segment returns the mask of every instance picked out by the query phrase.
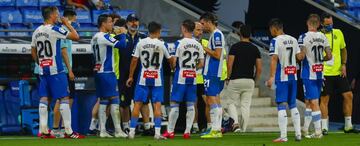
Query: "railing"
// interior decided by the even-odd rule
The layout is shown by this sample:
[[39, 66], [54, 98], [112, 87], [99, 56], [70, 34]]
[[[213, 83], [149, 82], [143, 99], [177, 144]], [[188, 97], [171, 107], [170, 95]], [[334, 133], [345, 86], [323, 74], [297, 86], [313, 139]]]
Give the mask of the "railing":
[[348, 13], [343, 10], [336, 7], [330, 4], [330, 3], [323, 0], [317, 0], [315, 1], [322, 5], [336, 12], [339, 12], [344, 15], [352, 19], [354, 22], [359, 23], [360, 23], [360, 19], [359, 19], [356, 17]]

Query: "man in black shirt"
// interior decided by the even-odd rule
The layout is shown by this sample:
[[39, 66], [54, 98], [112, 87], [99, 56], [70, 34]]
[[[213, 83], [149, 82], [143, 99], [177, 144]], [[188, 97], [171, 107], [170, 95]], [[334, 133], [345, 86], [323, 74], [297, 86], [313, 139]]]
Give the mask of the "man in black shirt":
[[[246, 130], [250, 112], [251, 99], [255, 85], [255, 80], [259, 79], [261, 72], [262, 66], [260, 53], [257, 47], [250, 43], [251, 28], [246, 25], [240, 28], [241, 41], [231, 46], [229, 56], [227, 62], [228, 77], [226, 82], [227, 86], [224, 92], [224, 99], [223, 97], [225, 107], [227, 107], [230, 117], [234, 119], [233, 132], [245, 132]], [[241, 109], [241, 116], [240, 120], [241, 126], [240, 126], [238, 117], [238, 113], [236, 109], [239, 105]], [[236, 101], [240, 99], [240, 102]]]

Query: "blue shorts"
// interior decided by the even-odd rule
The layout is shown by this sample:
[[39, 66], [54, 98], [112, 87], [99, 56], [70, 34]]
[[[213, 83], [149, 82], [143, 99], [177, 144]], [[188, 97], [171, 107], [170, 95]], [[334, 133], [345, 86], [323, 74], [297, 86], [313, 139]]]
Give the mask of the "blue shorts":
[[60, 74], [52, 75], [41, 75], [39, 76], [40, 80], [38, 92], [40, 97], [51, 97], [56, 100], [64, 97], [68, 97], [69, 95], [68, 82], [67, 75], [64, 73], [58, 73]]
[[139, 85], [137, 84], [135, 88], [134, 101], [137, 102], [142, 102], [144, 103], [148, 101], [149, 94], [151, 94], [151, 99], [152, 103], [160, 102], [162, 103], [164, 99], [163, 98], [164, 94], [164, 90], [163, 86], [147, 86]]
[[303, 84], [305, 99], [309, 100], [318, 99], [319, 99], [321, 92], [323, 80], [322, 79], [316, 80], [303, 79]]
[[291, 81], [287, 81], [283, 82], [277, 81], [275, 82], [276, 86], [276, 98], [275, 100], [278, 104], [283, 102], [287, 102], [290, 109], [291, 108], [296, 107], [296, 103], [297, 89], [297, 81], [295, 80]]
[[182, 101], [189, 102], [195, 102], [197, 98], [197, 86], [192, 84], [182, 84], [174, 83], [172, 89], [171, 97], [170, 101], [179, 102], [184, 102]]
[[219, 77], [213, 76], [204, 76], [204, 80], [205, 94], [207, 96], [218, 96], [220, 93], [223, 87], [220, 87], [224, 84], [221, 84], [221, 81]]
[[107, 98], [119, 96], [119, 94], [117, 91], [117, 80], [115, 74], [116, 73], [96, 73], [95, 76], [95, 82], [96, 92], [96, 96], [100, 98]]

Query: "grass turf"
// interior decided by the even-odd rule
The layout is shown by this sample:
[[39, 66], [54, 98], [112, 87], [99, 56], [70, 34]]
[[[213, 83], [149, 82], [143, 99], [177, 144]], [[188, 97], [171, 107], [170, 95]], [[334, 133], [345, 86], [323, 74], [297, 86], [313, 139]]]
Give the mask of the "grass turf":
[[97, 137], [88, 137], [85, 139], [75, 140], [77, 139], [41, 139], [33, 137], [15, 136], [0, 136], [0, 146], [198, 146], [196, 145], [203, 146], [274, 146], [278, 145], [285, 146], [330, 146], [360, 146], [360, 135], [354, 134], [332, 133], [326, 136], [321, 139], [304, 139], [300, 142], [295, 142], [293, 134], [289, 134], [289, 141], [285, 143], [272, 143], [272, 140], [278, 136], [278, 133], [248, 133], [244, 134], [225, 134], [223, 138], [219, 139], [200, 139], [200, 137], [194, 134], [191, 139], [185, 140], [179, 136], [174, 139], [158, 141], [153, 139], [152, 137], [137, 137], [133, 140], [114, 138], [101, 139]]

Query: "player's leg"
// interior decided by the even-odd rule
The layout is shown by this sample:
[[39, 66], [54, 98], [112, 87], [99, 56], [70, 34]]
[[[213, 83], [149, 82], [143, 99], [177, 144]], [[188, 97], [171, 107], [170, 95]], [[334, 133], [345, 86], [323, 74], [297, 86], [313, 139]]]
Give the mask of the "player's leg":
[[123, 128], [126, 133], [128, 133], [130, 128], [130, 107], [134, 92], [134, 87], [128, 87], [125, 85], [126, 79], [123, 78], [125, 77], [120, 77], [119, 84], [119, 92], [121, 93], [120, 96], [120, 109], [122, 124]]
[[193, 121], [194, 121], [195, 115], [195, 109], [194, 105], [197, 97], [196, 93], [197, 87], [196, 85], [185, 85], [186, 87], [185, 94], [185, 98], [184, 96], [186, 103], [187, 108], [186, 119], [186, 128], [184, 133], [183, 138], [187, 139], [190, 138], [190, 134]]
[[300, 141], [301, 139], [301, 121], [300, 114], [297, 108], [296, 102], [297, 90], [297, 82], [296, 80], [294, 81], [289, 81], [289, 92], [288, 105], [291, 112], [291, 116], [294, 127], [295, 133], [295, 139], [296, 141]]
[[123, 137], [123, 138], [127, 137], [127, 134], [124, 133], [121, 128], [120, 116], [120, 112], [119, 108], [120, 100], [116, 95], [115, 97], [111, 97], [110, 102], [110, 113], [112, 117], [113, 122], [115, 130], [115, 135], [113, 136], [118, 137]]
[[211, 125], [210, 110], [210, 106], [207, 100], [207, 96], [205, 95], [206, 94], [202, 95], [202, 98], [205, 104], [205, 115], [207, 123], [207, 130], [204, 132], [206, 133], [210, 132], [211, 128], [212, 123]]
[[309, 135], [309, 127], [312, 121], [312, 110], [310, 104], [311, 106], [311, 94], [314, 87], [312, 85], [309, 79], [303, 79], [303, 86], [304, 90], [305, 106], [306, 108], [304, 114], [304, 124], [302, 130], [302, 135], [306, 137], [307, 136]]
[[[302, 130], [306, 130], [304, 136], [308, 138], [320, 138], [322, 137], [321, 130], [321, 121], [320, 123], [321, 118], [321, 114], [318, 100], [320, 95], [322, 84], [322, 80], [303, 80], [304, 86], [305, 96], [307, 109], [305, 112], [305, 120], [307, 120], [304, 124], [304, 129]], [[308, 134], [308, 128], [310, 124], [311, 121], [313, 121], [315, 130], [315, 134], [309, 135]], [[310, 113], [307, 113], [309, 109], [310, 109]], [[310, 118], [308, 115], [306, 114], [310, 114]]]
[[140, 110], [142, 117], [144, 129], [144, 131], [143, 135], [146, 136], [150, 136], [154, 133], [151, 130], [150, 116], [149, 101], [148, 99], [147, 101], [143, 102], [143, 105]]
[[162, 135], [165, 137], [170, 138], [174, 138], [175, 134], [174, 133], [175, 126], [179, 115], [179, 102], [181, 102], [183, 101], [183, 97], [185, 94], [185, 92], [184, 85], [180, 85], [174, 82], [172, 87], [172, 91], [177, 91], [171, 93], [170, 102], [170, 107], [169, 118], [168, 122], [167, 131]]
[[97, 100], [93, 107], [92, 112], [92, 118], [90, 124], [89, 131], [90, 129], [90, 134], [95, 134], [96, 136], [97, 132], [97, 129], [99, 121], [98, 114], [100, 102], [100, 98], [97, 98]]
[[277, 104], [278, 116], [278, 123], [280, 131], [280, 137], [272, 141], [275, 142], [285, 142], [288, 140], [287, 137], [287, 124], [288, 122], [286, 108], [287, 110], [287, 103], [289, 88], [286, 82], [275, 82], [276, 86], [276, 98], [275, 100]]
[[135, 90], [136, 91], [134, 95], [134, 107], [131, 115], [130, 128], [129, 135], [127, 136], [131, 139], [133, 139], [135, 135], [135, 130], [137, 125], [140, 112], [142, 105], [143, 107], [143, 101], [144, 103], [147, 99], [147, 96], [149, 92], [148, 86], [136, 85]]
[[328, 126], [329, 122], [328, 111], [328, 105], [330, 97], [330, 93], [331, 93], [335, 90], [334, 85], [334, 78], [329, 76], [324, 76], [325, 78], [323, 86], [323, 90], [322, 94], [320, 98], [320, 102], [321, 116], [321, 122], [323, 134], [326, 135], [328, 134]]
[[347, 78], [338, 77], [336, 83], [337, 87], [335, 88], [339, 89], [340, 93], [342, 93], [343, 99], [343, 109], [345, 125], [344, 130], [345, 133], [359, 133], [359, 130], [353, 127], [352, 122], [353, 98], [353, 94], [350, 88], [350, 85], [347, 79]]
[[59, 107], [60, 109], [60, 100], [56, 100], [55, 107], [54, 105], [53, 112], [53, 130], [52, 130], [54, 134], [57, 138], [60, 138], [64, 136], [62, 135], [61, 134], [61, 130], [59, 126], [60, 126], [61, 115], [60, 112]]
[[55, 138], [55, 136], [51, 135], [48, 128], [48, 108], [49, 100], [48, 95], [50, 94], [49, 91], [48, 76], [39, 76], [39, 90], [38, 88], [40, 98], [39, 107], [39, 119], [40, 119], [39, 123], [39, 127], [41, 138]]
[[151, 92], [152, 96], [152, 100], [154, 109], [154, 122], [155, 132], [154, 139], [167, 139], [161, 135], [161, 120], [162, 122], [161, 113], [161, 103], [163, 102], [164, 90], [163, 86], [159, 86], [161, 87], [152, 87], [152, 91]]

